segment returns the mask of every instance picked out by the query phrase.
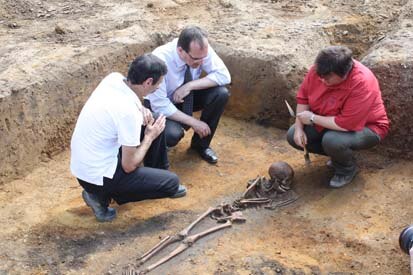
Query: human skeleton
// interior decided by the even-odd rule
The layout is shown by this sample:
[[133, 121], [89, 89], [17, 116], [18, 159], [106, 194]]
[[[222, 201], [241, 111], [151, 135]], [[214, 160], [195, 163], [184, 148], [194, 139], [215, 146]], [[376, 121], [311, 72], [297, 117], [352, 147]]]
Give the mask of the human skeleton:
[[[145, 274], [171, 259], [193, 245], [196, 241], [203, 237], [212, 233], [232, 226], [233, 223], [239, 223], [247, 221], [242, 215], [242, 210], [248, 207], [253, 206], [263, 205], [267, 208], [272, 209], [290, 204], [299, 198], [291, 188], [294, 172], [290, 165], [281, 161], [273, 163], [269, 169], [270, 180], [259, 176], [252, 180], [248, 181], [246, 190], [239, 199], [235, 200], [232, 204], [222, 204], [216, 207], [211, 207], [187, 227], [174, 236], [167, 236], [151, 249], [139, 258], [139, 265], [141, 266], [161, 250], [173, 243], [180, 242], [180, 244], [170, 253], [155, 263], [138, 272], [131, 270], [127, 274]], [[220, 224], [199, 233], [191, 235], [188, 234], [193, 228], [207, 216], [209, 216]]]

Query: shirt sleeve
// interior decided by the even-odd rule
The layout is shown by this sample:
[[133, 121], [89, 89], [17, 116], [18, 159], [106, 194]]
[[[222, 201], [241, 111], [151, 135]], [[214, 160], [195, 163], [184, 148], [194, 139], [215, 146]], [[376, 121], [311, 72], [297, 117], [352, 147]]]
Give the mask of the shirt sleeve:
[[309, 105], [308, 94], [310, 78], [311, 78], [311, 75], [313, 72], [311, 68], [310, 70], [306, 75], [302, 83], [301, 84], [296, 96], [296, 98], [297, 104], [308, 105]]
[[374, 95], [366, 86], [363, 82], [360, 82], [354, 86], [350, 94], [344, 102], [343, 106], [339, 114], [334, 119], [336, 124], [342, 128], [351, 131], [360, 131], [365, 127], [371, 107], [374, 101]]
[[136, 107], [136, 113], [125, 113], [120, 116], [117, 127], [118, 143], [125, 146], [136, 146], [140, 145], [140, 139], [142, 122], [142, 118], [138, 114], [139, 111]]
[[166, 82], [165, 78], [164, 78], [158, 89], [146, 97], [150, 100], [151, 104], [151, 107], [152, 111], [156, 113], [160, 113], [168, 117], [175, 113], [177, 110], [176, 106], [173, 104], [167, 96], [166, 86]]
[[227, 68], [221, 58], [219, 57], [211, 46], [209, 46], [208, 53], [208, 55], [204, 62], [202, 66], [202, 70], [203, 70], [207, 73], [206, 77], [215, 82], [219, 86], [226, 85], [230, 83], [231, 81], [231, 77], [229, 72]]

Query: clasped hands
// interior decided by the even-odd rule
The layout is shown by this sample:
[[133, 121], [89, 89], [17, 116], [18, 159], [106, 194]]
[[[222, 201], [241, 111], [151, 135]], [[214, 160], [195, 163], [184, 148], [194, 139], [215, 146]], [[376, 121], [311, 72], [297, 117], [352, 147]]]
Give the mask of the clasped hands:
[[147, 136], [151, 139], [153, 140], [157, 138], [162, 132], [165, 128], [166, 119], [164, 115], [159, 115], [155, 120], [150, 110], [144, 107], [143, 106], [141, 110], [143, 117], [143, 125], [146, 126], [145, 131], [145, 136]]

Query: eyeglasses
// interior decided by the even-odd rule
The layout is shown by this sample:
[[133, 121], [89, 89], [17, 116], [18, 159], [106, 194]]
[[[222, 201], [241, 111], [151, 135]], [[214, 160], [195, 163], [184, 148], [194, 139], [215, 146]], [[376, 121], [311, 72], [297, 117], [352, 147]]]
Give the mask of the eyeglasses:
[[193, 57], [189, 52], [185, 51], [191, 59], [195, 61], [199, 61], [204, 59], [208, 56], [197, 58]]

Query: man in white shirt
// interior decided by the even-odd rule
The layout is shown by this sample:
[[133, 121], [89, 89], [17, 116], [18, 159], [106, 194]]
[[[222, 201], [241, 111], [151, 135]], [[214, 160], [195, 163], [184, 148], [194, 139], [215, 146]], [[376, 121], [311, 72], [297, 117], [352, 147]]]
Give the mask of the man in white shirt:
[[154, 91], [162, 81], [163, 77], [167, 72], [167, 68], [162, 60], [151, 54], [146, 54], [135, 59], [130, 66], [127, 78], [123, 77], [120, 73], [112, 73], [105, 77], [91, 95], [84, 106], [79, 116], [71, 141], [71, 171], [83, 188], [82, 196], [87, 205], [91, 207], [98, 221], [112, 221], [116, 216], [115, 209], [108, 207], [112, 198], [120, 205], [128, 202], [167, 197], [183, 197], [186, 193], [185, 187], [179, 184], [179, 179], [176, 174], [168, 171], [169, 164], [167, 156], [164, 132], [165, 124], [165, 117], [161, 115], [154, 119], [151, 112], [142, 106], [141, 101], [143, 97]]
[[[231, 80], [230, 74], [224, 63], [209, 44], [206, 33], [198, 27], [187, 27], [181, 33], [179, 38], [155, 49], [153, 53], [165, 62], [168, 68], [168, 72], [158, 89], [153, 93], [146, 97], [145, 105], [149, 107], [155, 112], [161, 113], [167, 117], [165, 133], [168, 147], [174, 146], [184, 137], [184, 129], [191, 127], [194, 131], [191, 143], [191, 148], [197, 151], [201, 157], [210, 163], [216, 163], [218, 159], [214, 151], [209, 147], [228, 99], [229, 93], [224, 85], [229, 84]], [[200, 119], [194, 118], [192, 112], [203, 110]], [[200, 78], [202, 72], [206, 73], [205, 77]]]

